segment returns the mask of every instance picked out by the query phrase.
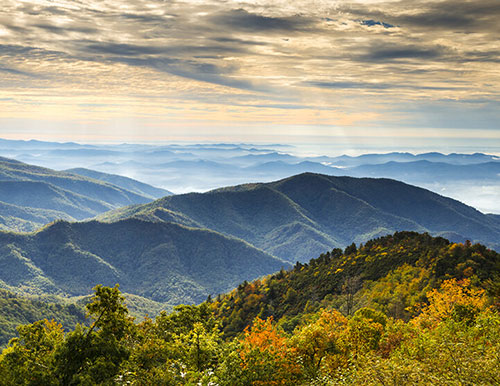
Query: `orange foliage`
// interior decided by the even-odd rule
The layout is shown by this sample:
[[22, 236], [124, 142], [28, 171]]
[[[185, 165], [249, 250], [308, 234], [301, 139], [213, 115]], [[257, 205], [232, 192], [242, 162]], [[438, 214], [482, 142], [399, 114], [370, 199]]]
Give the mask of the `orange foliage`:
[[287, 339], [276, 327], [273, 323], [273, 317], [269, 317], [267, 320], [263, 320], [256, 316], [251, 329], [247, 326], [244, 332], [245, 336], [241, 342], [243, 348], [239, 355], [245, 363], [245, 357], [252, 351], [257, 350], [263, 353], [264, 352], [276, 357], [285, 358], [288, 352]]
[[[295, 363], [293, 353], [294, 349], [289, 346], [287, 337], [274, 325], [272, 317], [264, 320], [256, 317], [251, 328], [247, 327], [244, 332], [244, 337], [240, 342], [241, 345], [240, 354], [242, 368], [253, 373], [254, 377], [258, 378], [261, 374], [263, 377], [252, 382], [253, 385], [279, 385], [290, 384], [290, 381], [300, 370], [299, 366]], [[268, 378], [270, 374], [272, 378]]]

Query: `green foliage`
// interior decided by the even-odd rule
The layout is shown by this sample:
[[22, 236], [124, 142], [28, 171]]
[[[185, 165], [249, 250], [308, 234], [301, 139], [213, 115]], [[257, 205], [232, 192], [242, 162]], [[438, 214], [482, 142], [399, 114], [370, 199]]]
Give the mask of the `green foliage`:
[[111, 384], [119, 372], [121, 363], [129, 357], [130, 352], [125, 339], [133, 330], [132, 320], [128, 316], [128, 311], [124, 303], [124, 298], [120, 293], [117, 286], [111, 288], [98, 285], [95, 289], [95, 295], [92, 300], [86, 307], [89, 315], [94, 321], [88, 329], [80, 325], [73, 331], [67, 335], [63, 343], [57, 347], [54, 354], [55, 366], [54, 372], [62, 384]]
[[335, 310], [322, 310], [305, 316], [292, 334], [287, 334], [271, 319], [256, 318], [240, 337], [224, 341], [218, 324], [208, 305], [176, 307], [172, 314], [163, 313], [154, 320], [147, 319], [137, 325], [132, 323], [117, 287], [95, 287], [95, 296], [86, 308], [93, 321], [90, 327], [79, 325], [66, 335], [60, 324], [45, 320], [19, 327], [19, 338], [13, 338], [0, 355], [0, 378], [5, 385], [100, 385], [123, 384], [141, 385], [150, 384], [175, 385], [286, 385], [299, 384], [322, 385], [353, 384], [497, 384], [500, 346], [500, 316], [494, 308], [488, 306], [484, 291], [474, 288], [469, 281], [446, 280], [438, 289], [427, 294], [430, 302], [421, 313], [407, 322], [389, 318], [381, 312], [368, 308], [358, 309], [350, 319]]
[[158, 316], [155, 321], [148, 319], [138, 325], [134, 343], [134, 349], [127, 365], [127, 369], [124, 373], [123, 380], [141, 384], [193, 384], [215, 378], [214, 370], [222, 358], [222, 353], [225, 348], [223, 343], [218, 325], [209, 309], [206, 305], [196, 306], [181, 305], [174, 308], [174, 312], [170, 314], [163, 313]]
[[[324, 254], [305, 265], [299, 264], [291, 271], [282, 270], [274, 275], [252, 282], [244, 282], [226, 296], [197, 305], [177, 305], [172, 313], [162, 312], [154, 319], [146, 318], [138, 324], [133, 323], [118, 287], [96, 286], [94, 296], [86, 307], [91, 323], [88, 327], [79, 325], [67, 334], [57, 322], [41, 321], [19, 327], [19, 338], [13, 338], [0, 355], [0, 378], [5, 385], [106, 385], [117, 384], [140, 385], [285, 385], [396, 384], [415, 385], [426, 384], [487, 385], [499, 383], [500, 321], [493, 281], [498, 275], [498, 254], [479, 245], [450, 243], [443, 239], [413, 233], [403, 232], [366, 243], [347, 255], [337, 250]], [[402, 316], [393, 315], [391, 290], [404, 295], [402, 302], [414, 302]], [[347, 300], [345, 292], [351, 291], [354, 305], [348, 314], [331, 307]], [[338, 293], [328, 293], [322, 298], [316, 294], [332, 281]], [[450, 263], [443, 269], [443, 256], [455, 262], [455, 267]], [[272, 312], [281, 316], [281, 320], [272, 316], [262, 316]], [[390, 265], [383, 269], [380, 260], [385, 260]], [[409, 293], [415, 289], [420, 293], [415, 298]]]
[[451, 278], [464, 279], [468, 277], [484, 286], [495, 288], [492, 281], [500, 271], [500, 255], [479, 244], [455, 244], [443, 239], [413, 232], [398, 232], [393, 235], [372, 240], [357, 248], [349, 247], [346, 255], [337, 250], [323, 254], [306, 264], [297, 263], [293, 270], [278, 273], [250, 283], [244, 283], [212, 304], [215, 313], [221, 322], [226, 336], [232, 337], [241, 332], [257, 316], [265, 318], [273, 315], [290, 333], [300, 320], [294, 318], [304, 313], [315, 311], [322, 307], [335, 307], [349, 316], [360, 307], [367, 306], [380, 311], [389, 316], [408, 320], [419, 311], [419, 305], [425, 302], [428, 290], [439, 286], [442, 281]]
[[16, 335], [16, 327], [22, 324], [28, 324], [42, 319], [57, 320], [63, 327], [67, 331], [74, 328], [77, 323], [83, 323], [85, 319], [84, 311], [80, 306], [65, 302], [62, 300], [58, 302], [47, 301], [43, 298], [29, 297], [25, 297], [0, 289], [0, 346], [6, 345], [9, 339]]
[[123, 303], [124, 299], [121, 295], [117, 286], [113, 288], [96, 286], [94, 299], [87, 306], [88, 315], [94, 320], [89, 328], [80, 324], [72, 331], [65, 335], [61, 325], [55, 322], [41, 321], [18, 327], [19, 338], [13, 338], [0, 356], [0, 374], [3, 384], [10, 385], [20, 384], [35, 385], [68, 385], [113, 384], [123, 361], [129, 357], [128, 337], [134, 331], [134, 326]]
[[57, 346], [61, 344], [64, 338], [64, 334], [61, 326], [55, 322], [50, 322], [46, 320], [27, 325], [18, 326], [19, 337], [11, 340], [8, 348], [4, 350], [0, 356], [0, 378], [5, 385], [27, 384], [34, 385], [58, 385], [57, 378], [53, 372], [48, 370], [54, 368], [54, 359], [53, 354]]

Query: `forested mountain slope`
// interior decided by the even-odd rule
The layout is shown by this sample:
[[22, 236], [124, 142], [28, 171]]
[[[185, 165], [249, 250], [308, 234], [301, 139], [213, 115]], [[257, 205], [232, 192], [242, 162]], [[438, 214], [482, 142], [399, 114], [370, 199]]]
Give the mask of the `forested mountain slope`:
[[38, 227], [58, 219], [62, 219], [70, 221], [75, 219], [62, 211], [17, 206], [0, 202], [0, 230], [10, 230], [24, 232], [28, 232], [33, 230]]
[[47, 301], [42, 301], [36, 298], [24, 297], [2, 289], [0, 289], [0, 347], [6, 344], [8, 340], [16, 335], [16, 327], [23, 324], [32, 323], [41, 319], [56, 320], [67, 330], [74, 328], [76, 324], [85, 322], [85, 313], [83, 308], [77, 305], [70, 303], [58, 303]]
[[157, 301], [171, 304], [201, 302], [209, 295], [228, 291], [243, 280], [250, 280], [290, 265], [275, 258], [238, 239], [230, 238], [209, 230], [188, 228], [177, 224], [147, 222], [135, 219], [129, 219], [110, 224], [95, 222], [71, 223], [60, 221], [49, 225], [34, 233], [22, 234], [0, 232], [0, 286], [9, 289], [41, 294], [45, 293], [72, 296], [89, 294], [96, 284], [112, 285], [119, 283], [123, 291]]
[[400, 230], [412, 230], [450, 237], [458, 241], [472, 240], [485, 243], [493, 247], [499, 246], [500, 228], [497, 220], [455, 200], [438, 195], [427, 190], [389, 179], [338, 177], [307, 173], [270, 183], [242, 185], [214, 190], [203, 194], [197, 193], [169, 196], [145, 205], [126, 208], [104, 214], [100, 218], [106, 221], [114, 221], [132, 216], [153, 221], [177, 222], [186, 225], [207, 228], [243, 239], [269, 253], [291, 262], [299, 261], [304, 262], [334, 247], [343, 247], [353, 242], [363, 242], [372, 238]]
[[12, 159], [0, 158], [0, 229], [20, 231], [31, 231], [55, 219], [78, 220], [88, 218], [109, 210], [128, 205], [145, 203], [150, 202], [151, 198], [108, 183], [91, 178], [53, 170], [23, 163]]
[[346, 315], [351, 315], [361, 307], [371, 307], [391, 317], [407, 320], [420, 312], [419, 304], [427, 302], [426, 293], [448, 279], [468, 279], [498, 296], [498, 282], [500, 278], [500, 254], [480, 244], [454, 244], [443, 238], [410, 232], [400, 232], [370, 241], [358, 248], [353, 244], [344, 251], [338, 249], [325, 253], [305, 264], [297, 263], [293, 270], [280, 272], [252, 282], [244, 282], [227, 295], [219, 296], [211, 306], [217, 318], [223, 325], [225, 333], [231, 336], [242, 331], [257, 316], [263, 319], [271, 316], [290, 331], [301, 319], [301, 315], [332, 307], [340, 310]]
[[118, 288], [97, 286], [93, 297], [87, 305], [88, 326], [79, 326], [66, 334], [61, 325], [45, 320], [19, 327], [19, 336], [0, 352], [0, 379], [7, 385], [30, 384], [95, 384], [180, 385], [213, 384], [224, 386], [275, 385], [430, 385], [438, 384], [497, 385], [498, 381], [500, 339], [499, 290], [500, 255], [479, 244], [453, 244], [444, 239], [413, 232], [398, 232], [393, 235], [369, 241], [363, 246], [350, 245], [345, 251], [333, 250], [309, 262], [250, 283], [244, 282], [228, 294], [207, 301], [197, 306], [179, 305], [172, 313], [162, 312], [156, 318], [134, 323], [127, 309], [128, 299], [121, 296]]

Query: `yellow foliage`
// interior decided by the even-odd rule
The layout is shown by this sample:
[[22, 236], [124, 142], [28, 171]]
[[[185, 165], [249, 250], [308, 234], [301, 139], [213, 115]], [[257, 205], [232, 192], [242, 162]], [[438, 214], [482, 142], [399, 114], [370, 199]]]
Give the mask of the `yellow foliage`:
[[297, 327], [291, 340], [295, 348], [295, 352], [306, 373], [314, 377], [322, 366], [329, 370], [333, 370], [345, 364], [345, 357], [343, 354], [345, 347], [344, 337], [348, 321], [341, 313], [335, 310], [320, 310], [318, 318], [314, 321], [302, 326]]
[[452, 314], [457, 305], [462, 306], [468, 306], [473, 307], [479, 310], [483, 310], [486, 305], [485, 290], [472, 288], [469, 278], [461, 281], [454, 279], [444, 281], [439, 289], [435, 289], [426, 293], [429, 300], [429, 305], [423, 309], [420, 315], [413, 319], [413, 322], [422, 326], [434, 327], [440, 322], [451, 317]]

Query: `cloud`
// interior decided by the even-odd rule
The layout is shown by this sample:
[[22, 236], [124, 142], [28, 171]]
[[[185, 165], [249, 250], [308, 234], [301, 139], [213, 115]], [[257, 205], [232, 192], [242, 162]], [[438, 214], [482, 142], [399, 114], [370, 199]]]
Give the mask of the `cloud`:
[[[2, 56], [6, 59], [10, 57], [16, 58], [20, 61], [27, 60], [32, 60], [34, 59], [42, 61], [51, 61], [55, 59], [63, 59], [69, 57], [66, 53], [62, 51], [50, 50], [38, 47], [31, 46], [27, 45], [13, 44], [0, 44], [0, 52]], [[36, 73], [36, 67], [33, 72]]]
[[500, 2], [493, 0], [455, 1], [448, 0], [440, 2], [429, 2], [422, 12], [418, 12], [414, 14], [403, 14], [400, 18], [401, 22], [421, 26], [426, 26], [434, 28], [448, 28], [460, 30], [488, 28], [492, 22], [496, 23], [497, 17], [500, 13]]
[[293, 32], [309, 30], [314, 27], [315, 21], [311, 18], [297, 15], [284, 17], [273, 17], [261, 15], [249, 12], [243, 9], [235, 9], [227, 11], [219, 12], [208, 19], [215, 25], [229, 27], [232, 32], [237, 31], [241, 31], [257, 33], [282, 32]]
[[439, 58], [444, 55], [444, 49], [439, 47], [430, 47], [408, 46], [404, 45], [400, 46], [396, 45], [386, 45], [378, 46], [376, 45], [369, 48], [367, 53], [357, 58], [366, 61], [372, 61], [376, 62], [381, 61], [386, 61], [402, 59], [423, 59], [427, 60]]
[[58, 26], [48, 23], [37, 23], [32, 26], [58, 35], [65, 35], [72, 32], [78, 32], [84, 34], [94, 34], [98, 33], [98, 29], [92, 27], [80, 26]]
[[36, 77], [37, 75], [33, 73], [28, 72], [12, 68], [1, 66], [0, 67], [0, 72], [9, 73], [9, 74], [25, 76], [26, 77]]
[[147, 58], [129, 58], [121, 56], [112, 56], [107, 58], [110, 61], [127, 64], [131, 66], [142, 67], [147, 67], [174, 75], [198, 81], [206, 82], [233, 88], [246, 90], [267, 91], [248, 81], [226, 76], [235, 72], [234, 68], [228, 67], [221, 67], [214, 64], [192, 60], [183, 60], [163, 57], [157, 58], [153, 57]]
[[243, 53], [245, 49], [235, 46], [219, 44], [215, 45], [194, 46], [184, 45], [154, 46], [106, 42], [94, 42], [84, 41], [77, 43], [79, 53], [78, 57], [86, 60], [105, 61], [121, 63], [136, 67], [145, 67], [182, 77], [229, 87], [248, 90], [265, 91], [262, 87], [260, 88], [253, 83], [233, 76], [238, 67], [230, 63], [211, 63], [202, 60], [218, 59], [221, 55]]
[[220, 43], [224, 43], [233, 44], [237, 46], [241, 46], [268, 45], [267, 43], [253, 40], [245, 40], [232, 37], [214, 37], [210, 39]]
[[495, 0], [444, 0], [442, 1], [416, 1], [409, 5], [407, 1], [380, 3], [380, 6], [352, 5], [339, 7], [340, 11], [362, 17], [363, 20], [384, 20], [393, 25], [398, 25], [403, 28], [412, 27], [434, 31], [438, 30], [469, 31], [483, 31], [489, 33], [500, 30], [497, 21], [497, 17], [500, 13], [500, 3]]
[[89, 54], [94, 54], [117, 55], [126, 57], [131, 56], [139, 56], [157, 54], [165, 53], [166, 49], [165, 47], [161, 47], [144, 45], [129, 44], [125, 43], [103, 42], [89, 42], [88, 44], [84, 44], [80, 49], [80, 50]]
[[[101, 120], [131, 115], [140, 122], [143, 116], [165, 118], [165, 110], [176, 110], [175, 120], [208, 121], [225, 126], [234, 120], [240, 122], [265, 122], [271, 126], [297, 121], [306, 122], [353, 125], [361, 117], [379, 117], [369, 124], [382, 126], [386, 121], [424, 125], [428, 115], [436, 116], [436, 112], [424, 108], [410, 113], [420, 118], [406, 120], [408, 111], [405, 107], [422, 101], [455, 100], [443, 114], [444, 120], [467, 99], [496, 101], [500, 99], [500, 81], [496, 75], [500, 56], [498, 45], [500, 4], [498, 0], [382, 1], [282, 1], [258, 0], [253, 2], [204, 0], [166, 1], [160, 0], [140, 1], [112, 0], [49, 1], [35, 0], [4, 0], [0, 12], [0, 88], [0, 97], [14, 97], [9, 108], [0, 109], [0, 115], [55, 116], [66, 113], [78, 116], [80, 107], [95, 103], [105, 103], [110, 107], [99, 112]], [[23, 98], [41, 106], [37, 111], [14, 105]], [[193, 103], [211, 107], [201, 115], [192, 115]], [[483, 111], [489, 118], [482, 121], [491, 124], [497, 117], [492, 109]]]
[[464, 53], [464, 61], [473, 62], [483, 62], [500, 63], [500, 50], [493, 50], [489, 51], [468, 51]]
[[330, 89], [337, 89], [380, 90], [408, 89], [421, 90], [449, 90], [453, 89], [457, 90], [463, 87], [450, 85], [446, 87], [442, 86], [436, 86], [401, 83], [386, 83], [364, 82], [342, 81], [312, 81], [305, 84], [308, 86]]

